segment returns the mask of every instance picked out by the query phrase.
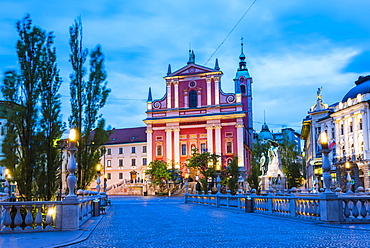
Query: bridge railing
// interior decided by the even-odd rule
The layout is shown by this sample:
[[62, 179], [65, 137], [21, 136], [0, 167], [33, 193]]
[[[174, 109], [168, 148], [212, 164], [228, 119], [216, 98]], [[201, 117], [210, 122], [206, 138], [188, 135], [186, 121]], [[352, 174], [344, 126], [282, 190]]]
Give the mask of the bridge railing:
[[84, 223], [93, 216], [94, 206], [97, 199], [104, 204], [106, 200], [106, 195], [96, 192], [79, 190], [76, 197], [71, 198], [67, 198], [62, 201], [27, 201], [23, 202], [19, 201], [12, 202], [4, 201], [0, 201], [0, 232], [26, 232], [60, 230], [76, 230]]
[[359, 188], [355, 194], [351, 193], [343, 193], [338, 190], [334, 193], [313, 193], [309, 192], [305, 194], [294, 190], [289, 193], [258, 195], [252, 190], [253, 193], [232, 195], [228, 194], [185, 194], [185, 202], [205, 205], [223, 208], [233, 209], [262, 214], [276, 215], [284, 217], [290, 217], [311, 220], [321, 221], [327, 223], [370, 223], [370, 190], [365, 193], [363, 189]]

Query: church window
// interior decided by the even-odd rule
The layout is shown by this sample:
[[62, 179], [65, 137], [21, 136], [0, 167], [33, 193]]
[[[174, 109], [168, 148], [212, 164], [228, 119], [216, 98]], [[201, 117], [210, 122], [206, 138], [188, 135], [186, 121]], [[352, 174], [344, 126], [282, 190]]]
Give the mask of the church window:
[[226, 153], [230, 154], [231, 152], [232, 154], [232, 142], [227, 142], [226, 145]]
[[244, 84], [240, 86], [241, 93], [244, 94], [246, 93], [246, 86]]
[[201, 152], [203, 153], [207, 151], [206, 146], [206, 144], [205, 143], [201, 143]]
[[157, 156], [162, 156], [162, 145], [158, 145], [157, 148]]
[[181, 155], [185, 156], [186, 154], [186, 144], [182, 144], [181, 147]]
[[190, 91], [189, 96], [189, 107], [192, 108], [196, 108], [197, 106], [197, 94], [195, 90], [191, 90], [193, 91]]

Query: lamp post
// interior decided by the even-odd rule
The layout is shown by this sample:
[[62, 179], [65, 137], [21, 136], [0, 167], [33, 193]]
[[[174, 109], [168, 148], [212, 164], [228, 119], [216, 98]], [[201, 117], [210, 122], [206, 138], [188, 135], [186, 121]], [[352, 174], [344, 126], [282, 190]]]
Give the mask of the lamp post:
[[321, 148], [322, 158], [322, 162], [323, 178], [325, 190], [324, 193], [328, 194], [330, 193], [334, 193], [330, 190], [330, 186], [332, 181], [332, 177], [330, 173], [331, 168], [328, 156], [331, 150], [328, 147], [328, 139], [327, 134], [326, 132], [322, 132], [320, 135], [320, 141], [322, 149]]
[[10, 169], [5, 169], [5, 175], [4, 192], [7, 195], [5, 196], [9, 196], [9, 184], [8, 179], [12, 178], [11, 177], [9, 170]]
[[353, 194], [352, 190], [351, 189], [351, 180], [350, 171], [351, 165], [348, 161], [347, 163], [346, 161], [345, 166], [347, 173], [347, 175], [346, 180], [347, 180], [346, 189], [347, 192], [345, 193], [349, 194]]
[[68, 169], [69, 174], [67, 178], [67, 183], [69, 191], [69, 193], [66, 197], [66, 198], [75, 197], [77, 196], [74, 194], [74, 187], [75, 189], [77, 179], [74, 173], [76, 172], [77, 168], [77, 166], [74, 155], [77, 150], [76, 145], [76, 140], [77, 136], [75, 128], [70, 130], [69, 139], [69, 144], [67, 150], [68, 151], [70, 155], [70, 159], [67, 166], [67, 171]]
[[104, 191], [106, 194], [107, 190], [107, 175], [105, 172], [104, 177]]
[[96, 168], [97, 172], [97, 176], [96, 185], [97, 183], [96, 189], [99, 194], [100, 192], [101, 187], [100, 185], [101, 181], [100, 180], [101, 169], [101, 165], [99, 164], [97, 164]]
[[221, 171], [221, 167], [219, 163], [219, 161], [217, 161], [216, 167], [217, 177], [216, 181], [217, 185], [217, 195], [220, 195], [221, 193], [221, 180], [220, 176], [221, 172], [219, 171]]

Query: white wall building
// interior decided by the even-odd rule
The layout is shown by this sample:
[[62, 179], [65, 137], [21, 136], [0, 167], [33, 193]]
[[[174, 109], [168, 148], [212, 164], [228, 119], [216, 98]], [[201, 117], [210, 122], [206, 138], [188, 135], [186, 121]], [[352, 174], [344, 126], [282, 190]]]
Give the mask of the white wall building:
[[[113, 189], [123, 185], [136, 184], [136, 191], [142, 191], [143, 180], [145, 179], [145, 171], [149, 162], [147, 156], [146, 127], [139, 127], [135, 128], [113, 129], [113, 133], [110, 136], [110, 141], [105, 144], [106, 154], [102, 157], [100, 163], [102, 168], [101, 175], [101, 188], [103, 191], [104, 185], [104, 175], [106, 178], [108, 189]], [[127, 188], [123, 187], [123, 192], [132, 190]], [[95, 181], [91, 186], [92, 189], [96, 187]], [[131, 185], [130, 187], [135, 187]]]
[[305, 141], [305, 149], [308, 187], [312, 187], [317, 182], [320, 186], [322, 180], [321, 161], [321, 157], [319, 141], [319, 133], [324, 132], [328, 133], [329, 143], [333, 149], [329, 156], [332, 166], [332, 174], [335, 187], [339, 186], [345, 188], [347, 173], [349, 173], [354, 182], [355, 189], [359, 186], [370, 189], [369, 166], [370, 159], [369, 136], [370, 132], [369, 128], [370, 121], [369, 117], [370, 111], [369, 105], [370, 95], [370, 76], [365, 77], [361, 77], [355, 82], [356, 86], [351, 89], [343, 98], [341, 101], [330, 106], [323, 104], [322, 101], [321, 91], [319, 88], [317, 103], [310, 109], [309, 114], [303, 122], [302, 133], [302, 137]]

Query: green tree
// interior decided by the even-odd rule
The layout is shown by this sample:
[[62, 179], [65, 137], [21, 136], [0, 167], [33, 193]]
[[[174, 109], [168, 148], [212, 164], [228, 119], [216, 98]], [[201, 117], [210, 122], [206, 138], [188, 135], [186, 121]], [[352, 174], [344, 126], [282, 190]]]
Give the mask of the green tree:
[[[77, 146], [78, 150], [76, 157], [78, 166], [77, 171], [77, 188], [86, 189], [95, 175], [95, 166], [99, 161], [105, 150], [102, 146], [109, 138], [109, 132], [102, 132], [105, 123], [99, 111], [104, 107], [107, 98], [110, 91], [107, 87], [107, 75], [104, 66], [104, 56], [99, 45], [90, 53], [90, 70], [88, 82], [85, 80], [86, 70], [84, 66], [89, 51], [82, 46], [82, 24], [80, 19], [74, 21], [74, 23], [70, 28], [70, 50], [71, 48], [70, 60], [73, 71], [70, 76], [71, 114], [69, 118], [69, 125], [75, 128], [79, 139]], [[95, 132], [91, 132], [96, 129], [101, 131]]]
[[53, 37], [51, 33], [47, 36], [46, 47], [43, 48], [45, 56], [45, 60], [42, 61], [43, 70], [41, 72], [40, 97], [41, 103], [41, 116], [40, 124], [41, 130], [40, 134], [42, 153], [38, 164], [37, 173], [38, 181], [37, 179], [38, 190], [39, 194], [46, 200], [51, 200], [59, 185], [61, 178], [61, 167], [62, 161], [59, 148], [57, 142], [62, 137], [65, 127], [61, 117], [61, 104], [59, 91], [62, 81], [60, 77], [56, 62], [56, 50], [53, 46]]
[[158, 186], [160, 186], [161, 191], [163, 191], [163, 187], [166, 181], [172, 179], [173, 176], [170, 170], [168, 170], [168, 165], [166, 162], [159, 160], [156, 159], [149, 164], [148, 168], [145, 173], [146, 175], [150, 175], [152, 183]]
[[194, 169], [198, 170], [201, 176], [200, 180], [201, 182], [203, 191], [207, 192], [207, 181], [209, 177], [213, 177], [212, 178], [216, 177], [216, 168], [218, 161], [220, 157], [219, 155], [208, 153], [210, 152], [197, 153], [197, 149], [193, 149], [192, 152], [192, 156], [188, 159], [187, 160], [187, 166]]
[[[54, 120], [58, 119], [60, 103], [58, 106], [59, 96], [57, 94], [60, 84], [56, 65], [55, 48], [53, 48], [53, 37], [52, 33], [47, 33], [40, 28], [32, 25], [32, 21], [29, 15], [18, 22], [16, 26], [19, 36], [16, 46], [17, 55], [20, 69], [19, 73], [14, 70], [5, 72], [4, 83], [1, 89], [4, 99], [7, 103], [3, 107], [8, 108], [4, 111], [7, 121], [3, 130], [5, 135], [2, 150], [4, 154], [4, 159], [0, 162], [10, 170], [13, 177], [16, 182], [21, 193], [25, 196], [27, 200], [31, 199], [33, 193], [41, 193], [43, 198], [50, 198], [53, 193], [53, 187], [50, 188], [50, 192], [46, 193], [41, 189], [46, 187], [47, 182], [43, 179], [45, 174], [49, 176], [48, 181], [57, 181], [55, 174], [54, 168], [48, 167], [45, 157], [51, 158], [48, 153], [51, 149], [47, 144], [45, 137], [52, 138], [56, 138], [60, 137], [61, 132], [45, 134], [49, 132], [43, 129], [50, 123], [44, 123], [47, 113], [44, 105], [48, 100], [43, 98], [47, 95], [53, 103], [49, 107], [56, 111]], [[60, 122], [50, 124], [50, 129], [60, 130]], [[39, 169], [43, 167], [44, 173], [40, 173]], [[43, 88], [47, 85], [51, 86], [51, 88]], [[44, 93], [43, 90], [50, 90]], [[57, 160], [52, 163], [58, 163]]]
[[236, 156], [234, 156], [227, 169], [226, 168], [227, 174], [227, 179], [228, 177], [227, 184], [227, 185], [232, 195], [235, 195], [237, 193], [239, 186], [238, 182], [239, 176], [238, 157]]
[[300, 186], [303, 180], [302, 171], [302, 164], [298, 163], [298, 160], [300, 153], [297, 146], [294, 141], [289, 140], [287, 134], [284, 134], [282, 139], [279, 142], [280, 159], [281, 159], [283, 171], [286, 177], [287, 182], [288, 184], [288, 188]]

